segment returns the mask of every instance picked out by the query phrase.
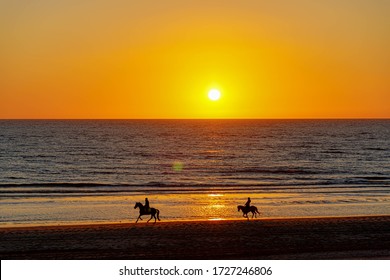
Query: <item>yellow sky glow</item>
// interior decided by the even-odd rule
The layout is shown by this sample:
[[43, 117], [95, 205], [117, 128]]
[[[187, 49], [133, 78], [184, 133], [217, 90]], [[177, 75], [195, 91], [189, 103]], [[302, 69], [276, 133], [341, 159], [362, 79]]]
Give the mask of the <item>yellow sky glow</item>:
[[[390, 1], [371, 1], [301, 0], [257, 1], [253, 0], [145, 1], [33, 1], [0, 1], [0, 118], [245, 118], [390, 118], [390, 16]], [[206, 94], [213, 88], [220, 90], [224, 96], [217, 102], [211, 101]]]

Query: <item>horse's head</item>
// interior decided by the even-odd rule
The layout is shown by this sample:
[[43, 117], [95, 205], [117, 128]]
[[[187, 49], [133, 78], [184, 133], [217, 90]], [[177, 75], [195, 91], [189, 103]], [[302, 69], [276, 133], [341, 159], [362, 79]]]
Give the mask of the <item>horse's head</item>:
[[142, 204], [140, 202], [136, 202], [134, 208], [135, 210], [138, 206], [139, 208]]
[[237, 206], [238, 212], [241, 210], [241, 207], [239, 206]]

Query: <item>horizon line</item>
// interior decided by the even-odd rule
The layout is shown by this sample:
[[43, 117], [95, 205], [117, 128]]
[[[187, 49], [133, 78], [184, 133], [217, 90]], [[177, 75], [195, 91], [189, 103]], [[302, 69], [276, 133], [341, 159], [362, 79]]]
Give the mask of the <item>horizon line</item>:
[[148, 120], [152, 121], [161, 120], [390, 120], [390, 117], [376, 117], [372, 118], [360, 117], [346, 117], [340, 118], [336, 117], [324, 118], [313, 118], [307, 117], [309, 118], [0, 118], [0, 121], [19, 121], [17, 120], [24, 121], [37, 121], [41, 120], [50, 121], [54, 121], [59, 120], [57, 121], [66, 120], [73, 121], [82, 120], [114, 120], [112, 121], [119, 120]]

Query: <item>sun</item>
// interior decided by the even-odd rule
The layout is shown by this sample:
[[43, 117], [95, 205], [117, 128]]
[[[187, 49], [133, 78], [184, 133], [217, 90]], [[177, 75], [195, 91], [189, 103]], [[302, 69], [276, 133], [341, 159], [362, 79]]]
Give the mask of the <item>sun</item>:
[[221, 94], [219, 90], [215, 89], [211, 89], [208, 93], [208, 96], [210, 100], [215, 101], [219, 100], [221, 96]]

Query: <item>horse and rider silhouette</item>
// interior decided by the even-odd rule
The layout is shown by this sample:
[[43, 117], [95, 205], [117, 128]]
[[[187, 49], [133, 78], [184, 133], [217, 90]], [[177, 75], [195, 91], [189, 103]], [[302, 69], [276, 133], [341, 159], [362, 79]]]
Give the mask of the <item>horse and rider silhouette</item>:
[[[147, 223], [152, 219], [154, 218], [154, 223], [156, 223], [157, 219], [160, 221], [159, 215], [160, 211], [158, 209], [154, 208], [150, 208], [148, 198], [145, 198], [145, 205], [139, 202], [136, 202], [134, 208], [135, 209], [139, 208], [139, 215], [136, 221], [137, 224], [138, 220], [142, 220], [141, 216], [146, 215], [150, 215], [150, 219], [147, 222]], [[261, 215], [260, 214], [257, 207], [252, 205], [253, 206], [250, 205], [251, 201], [251, 200], [248, 196], [248, 199], [244, 206], [240, 205], [236, 208], [238, 208], [238, 212], [241, 211], [243, 212], [243, 217], [249, 219], [248, 213], [251, 212], [252, 214], [252, 218], [257, 217], [257, 214]]]
[[248, 213], [251, 212], [252, 214], [252, 218], [257, 216], [258, 213], [260, 216], [260, 212], [259, 212], [257, 207], [255, 206], [250, 206], [251, 200], [248, 196], [248, 199], [244, 206], [240, 205], [236, 208], [238, 208], [238, 212], [241, 211], [243, 212], [243, 217], [247, 218], [249, 221]]
[[[134, 209], [139, 208], [139, 215], [136, 221], [137, 224], [138, 220], [142, 220], [141, 216], [146, 215], [151, 215], [150, 219], [146, 222], [148, 223], [153, 217], [154, 219], [154, 223], [156, 223], [156, 219], [158, 219], [160, 221], [159, 215], [160, 211], [158, 209], [154, 208], [150, 208], [148, 198], [145, 198], [145, 205], [139, 202], [136, 202]], [[157, 214], [157, 218], [156, 216]]]

